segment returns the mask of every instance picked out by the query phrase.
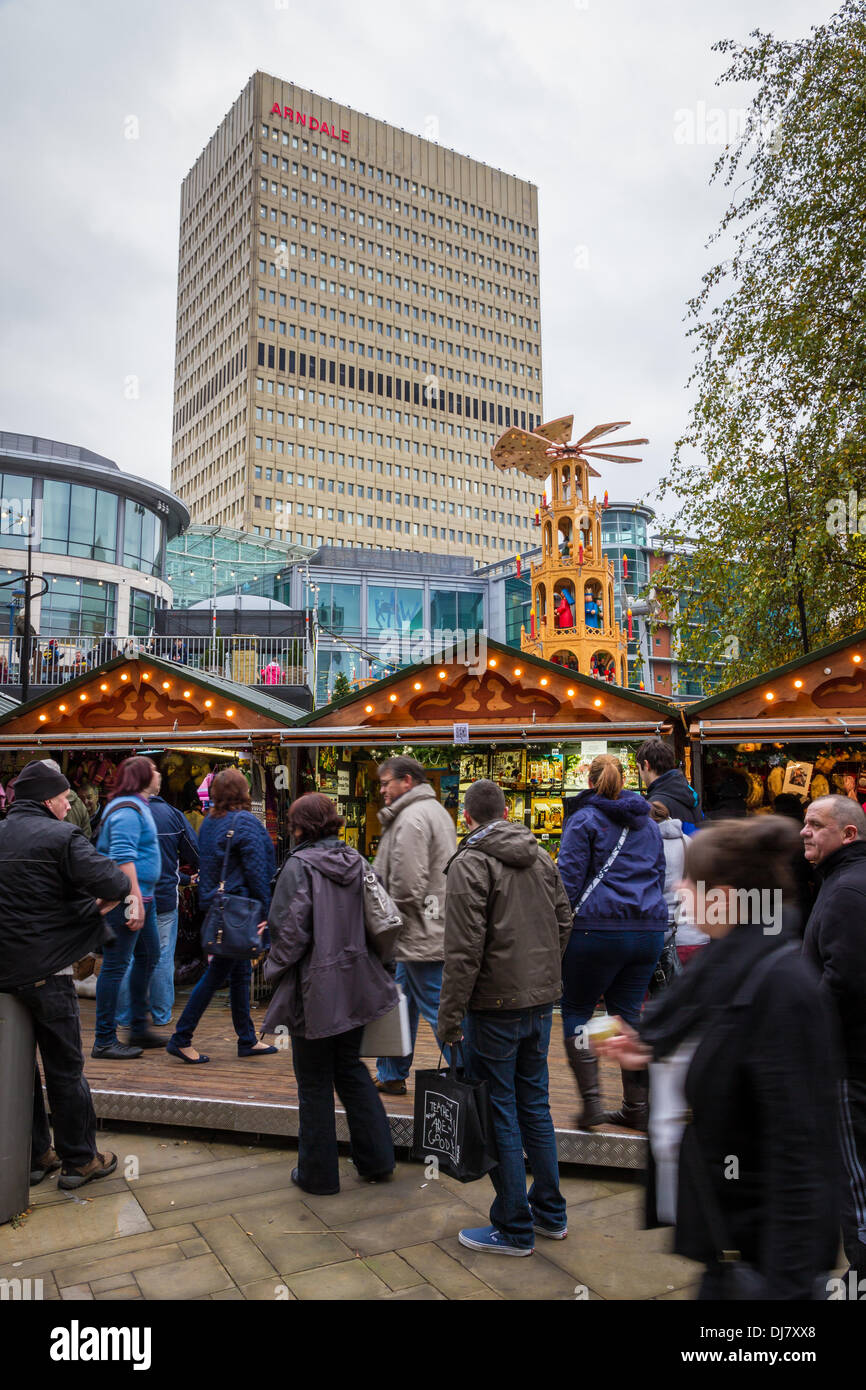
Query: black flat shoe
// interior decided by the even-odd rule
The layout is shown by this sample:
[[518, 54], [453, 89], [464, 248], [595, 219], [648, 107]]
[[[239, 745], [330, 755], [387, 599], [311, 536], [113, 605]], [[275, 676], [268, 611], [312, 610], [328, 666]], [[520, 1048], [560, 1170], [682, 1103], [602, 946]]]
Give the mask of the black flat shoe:
[[306, 1192], [310, 1195], [339, 1195], [339, 1188], [326, 1191], [316, 1192], [310, 1189], [303, 1187], [299, 1180], [299, 1169], [296, 1167], [292, 1169], [290, 1174], [292, 1183], [301, 1190]]
[[93, 1046], [91, 1054], [92, 1058], [110, 1060], [130, 1060], [142, 1056], [142, 1047], [134, 1046], [116, 1042], [106, 1046]]
[[196, 1058], [191, 1058], [187, 1056], [170, 1040], [164, 1044], [167, 1053], [178, 1058], [185, 1063], [195, 1065], [207, 1063], [211, 1059], [207, 1055], [201, 1054]]
[[269, 1046], [265, 1048], [238, 1049], [238, 1058], [255, 1057], [276, 1054], [279, 1049], [274, 1046]]
[[370, 1174], [362, 1174], [358, 1173], [357, 1177], [359, 1181], [371, 1184], [376, 1183], [383, 1183], [392, 1181], [394, 1177], [394, 1169], [382, 1172]]

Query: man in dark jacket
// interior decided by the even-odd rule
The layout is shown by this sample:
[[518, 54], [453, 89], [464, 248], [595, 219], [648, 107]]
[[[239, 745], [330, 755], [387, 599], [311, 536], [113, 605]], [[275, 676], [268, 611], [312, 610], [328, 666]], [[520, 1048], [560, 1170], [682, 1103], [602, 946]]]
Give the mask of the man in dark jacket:
[[832, 1005], [839, 1022], [843, 1061], [839, 1103], [840, 1130], [847, 1180], [842, 1196], [842, 1224], [845, 1252], [858, 1278], [866, 1275], [866, 815], [856, 802], [844, 796], [828, 796], [813, 801], [807, 809], [802, 836], [807, 861], [815, 867], [821, 885], [807, 925], [803, 948], [804, 955], [821, 972], [823, 992]]
[[[197, 836], [184, 815], [158, 795], [149, 798], [148, 804], [158, 832], [162, 866], [154, 891], [154, 900], [161, 953], [149, 982], [148, 997], [153, 1025], [164, 1026], [171, 1022], [174, 999], [174, 958], [177, 939], [179, 909], [178, 884], [191, 882], [190, 875], [181, 871], [181, 866], [195, 870], [199, 865], [199, 850]], [[116, 1017], [118, 1025], [130, 1028], [132, 1020], [129, 986], [130, 967], [119, 992]]]
[[89, 1087], [84, 1077], [78, 1006], [72, 978], [73, 965], [104, 939], [103, 915], [130, 893], [129, 879], [111, 860], [98, 853], [78, 827], [62, 823], [67, 813], [69, 784], [64, 775], [43, 762], [30, 762], [17, 777], [15, 801], [0, 829], [0, 990], [15, 994], [31, 1014], [42, 1059], [57, 1148], [52, 1148], [38, 1069], [35, 1078], [30, 1180], [35, 1184], [62, 1166], [59, 1187], [72, 1189], [114, 1171], [117, 1161], [114, 1154], [98, 1154], [95, 1144], [95, 1117]]
[[695, 793], [680, 770], [676, 768], [674, 750], [661, 739], [654, 738], [645, 741], [638, 750], [636, 760], [641, 779], [652, 799], [661, 801], [667, 808], [670, 816], [681, 821], [684, 835], [691, 835], [702, 818]]
[[[548, 1055], [553, 1009], [561, 994], [561, 960], [571, 932], [572, 911], [555, 865], [525, 826], [508, 822], [504, 794], [496, 784], [486, 779], [475, 782], [466, 792], [464, 814], [470, 833], [448, 865], [445, 910], [444, 972], [438, 1019], [438, 1034], [447, 1042], [459, 1042], [465, 1025], [467, 1071], [476, 1079], [488, 1081], [499, 1162], [490, 1175], [497, 1194], [490, 1211], [491, 1226], [460, 1230], [459, 1242], [469, 1248], [503, 1255], [526, 1256], [533, 1252], [535, 1234], [562, 1240], [567, 1234], [565, 1203], [559, 1190], [556, 1140], [548, 1103]], [[532, 1168], [533, 1184], [527, 1195], [524, 1149]]]

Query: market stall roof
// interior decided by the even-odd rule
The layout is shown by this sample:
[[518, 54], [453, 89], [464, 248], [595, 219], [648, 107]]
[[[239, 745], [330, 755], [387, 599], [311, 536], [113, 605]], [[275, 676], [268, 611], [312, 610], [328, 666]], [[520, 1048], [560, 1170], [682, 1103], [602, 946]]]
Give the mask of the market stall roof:
[[665, 701], [629, 689], [610, 685], [488, 639], [486, 644], [468, 651], [459, 641], [434, 660], [422, 660], [297, 720], [298, 736], [305, 730], [313, 742], [327, 729], [331, 742], [376, 742], [418, 736], [421, 729], [430, 741], [455, 742], [454, 726], [467, 724], [471, 738], [520, 741], [537, 737], [584, 737], [615, 736], [636, 739], [671, 731], [672, 709]]
[[0, 692], [0, 716], [18, 707], [19, 703], [17, 700]]
[[689, 725], [691, 737], [703, 741], [735, 741], [743, 739], [806, 741], [853, 738], [862, 739], [866, 733], [866, 628], [821, 648], [685, 708], [684, 715]]
[[222, 677], [157, 657], [140, 655], [132, 657], [120, 655], [59, 686], [42, 688], [35, 698], [0, 715], [0, 745], [26, 746], [75, 745], [128, 746], [206, 738], [228, 743], [243, 741], [252, 734], [282, 729], [294, 722], [303, 711], [275, 697]]

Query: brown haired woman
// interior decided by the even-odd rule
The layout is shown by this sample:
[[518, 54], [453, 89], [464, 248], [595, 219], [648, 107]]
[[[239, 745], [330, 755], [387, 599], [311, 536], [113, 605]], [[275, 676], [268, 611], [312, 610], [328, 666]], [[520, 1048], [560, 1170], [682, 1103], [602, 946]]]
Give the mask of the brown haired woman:
[[[206, 912], [219, 886], [229, 830], [233, 831], [224, 887], [226, 893], [248, 897], [259, 902], [265, 919], [270, 901], [270, 886], [275, 868], [274, 850], [269, 833], [252, 812], [248, 783], [242, 772], [233, 767], [214, 775], [210, 788], [211, 808], [199, 831], [199, 905]], [[250, 1010], [251, 961], [211, 956], [207, 970], [193, 990], [165, 1050], [187, 1063], [202, 1064], [210, 1059], [192, 1046], [193, 1033], [215, 992], [228, 982], [233, 1026], [236, 1032], [238, 1057], [274, 1054], [278, 1049], [257, 1041]], [[263, 919], [260, 930], [263, 934], [267, 924]]]
[[295, 800], [288, 813], [294, 847], [278, 879], [269, 917], [272, 945], [264, 973], [276, 986], [262, 1029], [271, 1033], [279, 1025], [289, 1028], [299, 1097], [299, 1161], [291, 1179], [306, 1192], [333, 1195], [340, 1189], [334, 1103], [335, 1088], [346, 1112], [353, 1158], [360, 1178], [371, 1181], [388, 1179], [395, 1165], [388, 1120], [372, 1078], [359, 1055], [364, 1025], [388, 1012], [397, 1001], [396, 985], [368, 945], [365, 928], [363, 875], [367, 866], [358, 852], [337, 837], [343, 823], [331, 798], [314, 792]]
[[571, 801], [557, 864], [574, 912], [574, 926], [563, 960], [562, 1017], [567, 1057], [584, 1102], [578, 1124], [583, 1129], [604, 1122], [646, 1130], [647, 1086], [643, 1071], [623, 1071], [623, 1108], [606, 1114], [600, 1103], [597, 1059], [589, 1048], [583, 1028], [603, 995], [608, 1011], [635, 1023], [661, 951], [669, 918], [664, 896], [665, 856], [661, 835], [644, 797], [623, 788], [622, 766], [616, 757], [602, 754], [593, 759], [589, 772], [589, 788]]
[[[830, 1017], [817, 980], [784, 929], [796, 915], [789, 865], [798, 840], [796, 826], [779, 816], [711, 822], [687, 842], [683, 893], [693, 903], [695, 921], [712, 939], [646, 1012], [635, 1030], [624, 1024], [622, 1034], [596, 1047], [629, 1070], [649, 1069], [651, 1170], [647, 1204], [649, 1225], [676, 1224], [674, 1251], [708, 1266], [698, 1298], [812, 1300], [836, 1262], [839, 1241], [835, 1109], [835, 1046]], [[721, 1256], [736, 1250], [736, 1263]]]

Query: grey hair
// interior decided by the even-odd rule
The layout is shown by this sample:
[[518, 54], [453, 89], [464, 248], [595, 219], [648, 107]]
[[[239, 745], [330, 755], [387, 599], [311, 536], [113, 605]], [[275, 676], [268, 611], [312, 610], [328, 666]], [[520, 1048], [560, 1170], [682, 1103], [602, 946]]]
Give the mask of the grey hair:
[[826, 806], [829, 815], [839, 830], [843, 830], [849, 824], [855, 828], [858, 840], [866, 841], [866, 815], [861, 806], [850, 798], [840, 795], [829, 795], [817, 799], [810, 804], [814, 806]]

